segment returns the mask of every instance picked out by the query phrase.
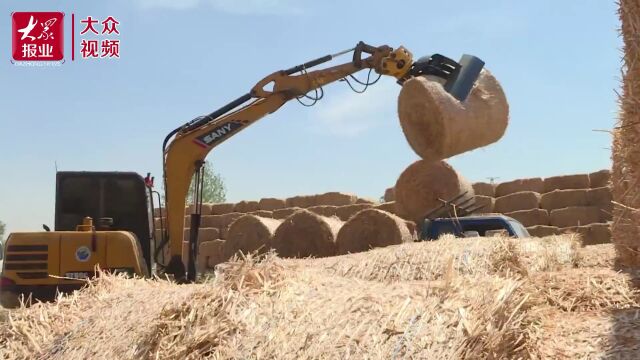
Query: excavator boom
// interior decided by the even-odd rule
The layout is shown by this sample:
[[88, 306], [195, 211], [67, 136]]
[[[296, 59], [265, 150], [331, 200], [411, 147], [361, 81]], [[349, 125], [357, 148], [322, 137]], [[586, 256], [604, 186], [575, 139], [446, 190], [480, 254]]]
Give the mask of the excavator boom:
[[[194, 120], [171, 132], [163, 143], [164, 159], [164, 174], [167, 216], [167, 227], [162, 244], [169, 243], [170, 259], [164, 270], [179, 280], [195, 281], [195, 265], [197, 233], [200, 223], [200, 202], [196, 191], [194, 212], [191, 216], [191, 237], [187, 251], [183, 251], [184, 211], [192, 178], [197, 177], [207, 154], [215, 147], [268, 114], [273, 113], [290, 100], [303, 97], [311, 91], [321, 90], [324, 85], [347, 78], [358, 71], [365, 69], [384, 75], [395, 77], [400, 84], [412, 76], [433, 75], [444, 78], [447, 82], [444, 88], [456, 89], [456, 97], [466, 97], [479, 73], [483, 64], [479, 59], [462, 71], [459, 64], [440, 55], [436, 55], [414, 62], [411, 53], [402, 47], [395, 49], [388, 46], [374, 47], [361, 42], [356, 47], [333, 55], [328, 55], [289, 69], [275, 72], [258, 82], [251, 91], [212, 113]], [[331, 67], [313, 71], [309, 69], [353, 50], [353, 61]]]

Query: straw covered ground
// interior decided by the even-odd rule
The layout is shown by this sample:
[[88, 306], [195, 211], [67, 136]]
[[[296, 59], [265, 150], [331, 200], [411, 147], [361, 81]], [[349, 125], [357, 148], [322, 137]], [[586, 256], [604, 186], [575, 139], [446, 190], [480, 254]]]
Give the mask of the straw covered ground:
[[318, 259], [281, 259], [269, 254], [259, 259], [248, 257], [219, 265], [215, 276], [199, 284], [175, 285], [165, 281], [102, 277], [83, 290], [51, 304], [41, 304], [0, 313], [0, 359], [77, 359], [254, 358], [258, 359], [351, 358], [479, 358], [508, 359], [634, 357], [639, 356], [638, 292], [633, 285], [639, 274], [613, 271], [614, 250], [610, 244], [581, 248], [572, 236], [558, 236], [523, 241], [502, 238], [464, 239], [443, 238], [439, 241], [397, 245], [356, 254]]

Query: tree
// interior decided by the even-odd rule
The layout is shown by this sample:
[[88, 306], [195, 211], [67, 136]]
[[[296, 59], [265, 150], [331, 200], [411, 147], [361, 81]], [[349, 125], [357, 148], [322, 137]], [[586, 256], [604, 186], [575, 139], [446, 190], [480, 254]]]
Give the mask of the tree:
[[[203, 173], [203, 203], [220, 203], [226, 201], [226, 188], [223, 180], [221, 176], [213, 171], [209, 162], [205, 162]], [[193, 198], [195, 186], [195, 176], [191, 183], [187, 200], [188, 204], [193, 202]]]
[[0, 240], [2, 240], [4, 235], [5, 229], [5, 225], [1, 220], [0, 223]]

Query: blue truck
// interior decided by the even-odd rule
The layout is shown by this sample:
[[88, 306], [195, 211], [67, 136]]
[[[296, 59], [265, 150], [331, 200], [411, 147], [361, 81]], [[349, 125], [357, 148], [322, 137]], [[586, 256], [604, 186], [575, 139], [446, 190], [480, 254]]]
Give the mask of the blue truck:
[[420, 238], [425, 241], [436, 240], [442, 235], [447, 234], [452, 234], [457, 237], [491, 236], [496, 233], [503, 233], [511, 237], [520, 238], [525, 238], [530, 236], [525, 227], [518, 221], [510, 217], [499, 214], [483, 214], [481, 215], [476, 215], [457, 217], [449, 217], [430, 219], [426, 219], [423, 224]]

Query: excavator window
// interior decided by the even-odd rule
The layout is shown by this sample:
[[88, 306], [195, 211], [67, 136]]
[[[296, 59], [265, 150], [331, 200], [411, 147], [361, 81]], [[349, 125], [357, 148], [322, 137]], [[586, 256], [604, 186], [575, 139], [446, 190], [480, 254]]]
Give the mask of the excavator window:
[[[55, 226], [55, 231], [75, 231], [77, 225], [82, 223], [82, 219], [88, 216], [93, 218], [97, 230], [116, 230], [129, 231], [136, 235], [149, 271], [151, 264], [151, 242], [149, 210], [147, 204], [147, 193], [144, 179], [136, 173], [126, 172], [57, 172]], [[108, 225], [111, 221], [100, 221], [106, 218], [112, 219], [112, 224]]]

